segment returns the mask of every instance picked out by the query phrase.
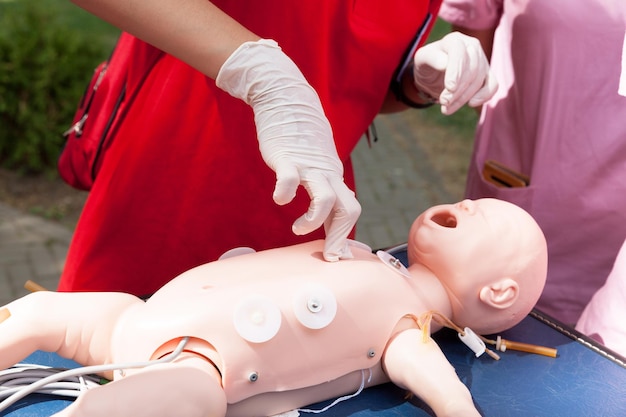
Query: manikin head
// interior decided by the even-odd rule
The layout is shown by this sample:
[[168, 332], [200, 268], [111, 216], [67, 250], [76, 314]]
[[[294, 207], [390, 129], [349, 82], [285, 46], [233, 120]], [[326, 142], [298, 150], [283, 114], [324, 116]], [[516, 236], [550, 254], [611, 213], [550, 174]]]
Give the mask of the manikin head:
[[443, 285], [450, 300], [453, 320], [457, 325], [471, 328], [478, 333], [487, 334], [498, 332], [513, 326], [523, 319], [535, 305], [543, 289], [547, 271], [547, 247], [544, 235], [536, 222], [526, 211], [511, 203], [495, 199], [486, 198], [475, 200], [465, 200], [456, 204], [440, 205], [428, 209], [416, 219], [410, 230], [408, 249], [409, 264], [419, 263], [431, 270]]

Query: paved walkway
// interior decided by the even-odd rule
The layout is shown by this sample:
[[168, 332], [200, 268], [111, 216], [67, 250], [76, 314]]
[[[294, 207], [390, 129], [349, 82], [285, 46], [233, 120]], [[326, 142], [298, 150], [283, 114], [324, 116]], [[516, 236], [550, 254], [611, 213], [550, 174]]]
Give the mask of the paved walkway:
[[[421, 130], [415, 125], [410, 112], [380, 117], [376, 122], [378, 141], [369, 145], [365, 139], [361, 141], [352, 156], [357, 177], [357, 191], [364, 210], [357, 226], [357, 239], [375, 248], [387, 247], [406, 242], [409, 228], [414, 218], [425, 209], [433, 205], [458, 200], [464, 173], [462, 169], [455, 179], [442, 174], [436, 157], [446, 159], [446, 155], [434, 155], [430, 145], [425, 145], [425, 140], [416, 136]], [[64, 227], [36, 216], [24, 213], [0, 203], [0, 306], [28, 292], [23, 286], [27, 280], [31, 280], [49, 289], [54, 289], [63, 265], [72, 232]]]
[[56, 223], [44, 220], [37, 216], [26, 214], [0, 203], [0, 305], [4, 305], [11, 300], [28, 292], [23, 286], [27, 280], [31, 280], [46, 288], [54, 289], [63, 265], [68, 247], [72, 234], [71, 230]]

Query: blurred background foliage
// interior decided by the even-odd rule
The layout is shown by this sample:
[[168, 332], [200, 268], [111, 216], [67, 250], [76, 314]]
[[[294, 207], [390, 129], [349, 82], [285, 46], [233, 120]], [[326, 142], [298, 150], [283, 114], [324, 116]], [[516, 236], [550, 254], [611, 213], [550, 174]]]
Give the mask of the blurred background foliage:
[[[96, 66], [107, 58], [119, 34], [119, 30], [84, 11], [68, 1], [50, 0], [0, 0], [0, 167], [24, 174], [43, 174], [56, 175], [56, 161], [64, 143], [63, 132], [69, 128], [79, 101]], [[448, 136], [462, 136], [471, 140], [477, 116], [473, 109], [465, 108], [451, 116], [442, 116], [438, 105], [428, 109], [414, 112], [419, 125], [444, 130]], [[451, 28], [444, 21], [438, 21], [428, 41], [436, 40], [447, 34]]]
[[69, 3], [56, 0], [16, 0], [0, 2], [0, 166], [29, 174], [54, 173], [58, 156], [64, 142], [62, 134], [70, 125], [77, 105], [96, 66], [107, 57], [120, 31]]

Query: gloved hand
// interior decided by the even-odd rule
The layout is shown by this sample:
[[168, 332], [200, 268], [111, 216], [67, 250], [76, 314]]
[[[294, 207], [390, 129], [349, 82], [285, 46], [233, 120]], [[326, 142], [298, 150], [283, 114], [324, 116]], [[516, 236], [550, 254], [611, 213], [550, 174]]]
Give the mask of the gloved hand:
[[418, 49], [414, 57], [413, 74], [416, 88], [437, 99], [441, 106], [442, 113], [449, 115], [455, 112], [466, 103], [473, 107], [480, 106], [493, 96], [497, 89], [497, 82], [489, 67], [489, 63], [478, 40], [458, 32], [452, 32], [442, 38]]
[[326, 231], [324, 258], [329, 261], [353, 257], [347, 245], [347, 237], [360, 215], [361, 208], [353, 193], [343, 182], [343, 167], [336, 150], [330, 125], [324, 113], [318, 96], [292, 60], [284, 54], [276, 42], [269, 40], [243, 43], [226, 61], [221, 68], [216, 79], [217, 86], [235, 97], [242, 99], [253, 108], [261, 154], [266, 164], [276, 172], [277, 181], [273, 196], [275, 203], [282, 205], [287, 204], [294, 198], [298, 185], [303, 185], [312, 200], [308, 211], [294, 222], [292, 229], [294, 233], [301, 235], [309, 233], [324, 224]]

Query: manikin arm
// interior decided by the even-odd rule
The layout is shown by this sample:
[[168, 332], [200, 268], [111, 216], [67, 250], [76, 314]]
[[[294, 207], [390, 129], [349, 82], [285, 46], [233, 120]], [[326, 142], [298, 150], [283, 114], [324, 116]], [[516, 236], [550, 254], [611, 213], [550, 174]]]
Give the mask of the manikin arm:
[[383, 360], [383, 366], [388, 376], [393, 383], [412, 392], [428, 404], [438, 417], [465, 417], [480, 416], [473, 403], [470, 392], [458, 377], [454, 369], [444, 355], [437, 344], [430, 338], [424, 344], [422, 331], [418, 329], [409, 329], [395, 336], [386, 348]]

